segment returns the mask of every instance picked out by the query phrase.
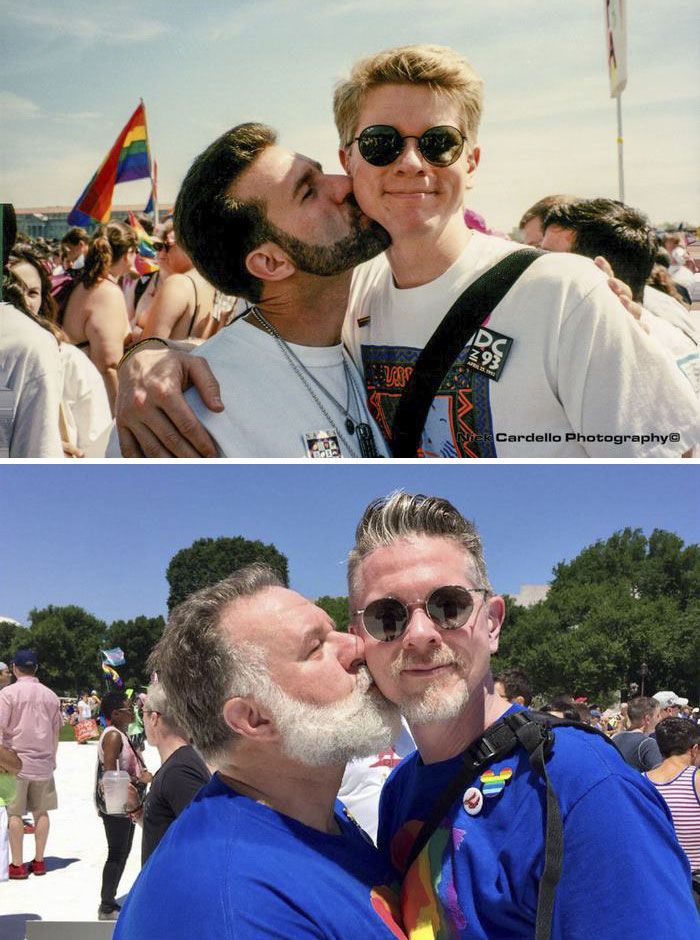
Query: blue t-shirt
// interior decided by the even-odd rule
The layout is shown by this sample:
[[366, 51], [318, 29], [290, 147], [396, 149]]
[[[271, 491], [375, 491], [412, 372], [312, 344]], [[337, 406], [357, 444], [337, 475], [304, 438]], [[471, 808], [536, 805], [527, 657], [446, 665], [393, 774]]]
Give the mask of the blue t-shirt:
[[389, 886], [396, 877], [354, 821], [346, 816], [341, 803], [336, 803], [336, 818], [341, 834], [325, 834], [235, 792], [215, 775], [170, 827], [133, 886], [116, 923], [113, 940], [192, 940], [199, 937], [215, 940], [295, 940], [299, 938], [346, 940], [351, 937], [385, 940], [406, 937], [397, 923], [398, 898]]
[[[669, 940], [698, 935], [698, 917], [691, 896], [689, 866], [676, 839], [670, 815], [655, 791], [639, 773], [626, 764], [617, 750], [595, 735], [572, 728], [558, 727], [547, 770], [560, 802], [564, 835], [563, 873], [556, 891], [551, 940], [637, 940], [641, 937]], [[508, 758], [493, 763], [472, 784], [481, 794], [470, 794], [468, 814], [461, 794], [403, 879], [401, 899], [404, 928], [408, 937], [444, 940], [483, 940], [533, 938], [539, 878], [544, 866], [545, 784], [529, 763], [525, 749], [519, 746]], [[407, 757], [394, 771], [382, 789], [378, 846], [402, 872], [417, 832], [450, 779], [458, 772], [463, 756], [425, 766], [417, 752]], [[606, 891], [591, 888], [601, 871], [612, 873]], [[639, 864], [652, 866], [640, 883]]]

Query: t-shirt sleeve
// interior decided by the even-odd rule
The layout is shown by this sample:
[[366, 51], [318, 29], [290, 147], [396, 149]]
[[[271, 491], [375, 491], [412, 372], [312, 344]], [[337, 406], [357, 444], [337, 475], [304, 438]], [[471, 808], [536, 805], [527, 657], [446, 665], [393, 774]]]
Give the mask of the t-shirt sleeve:
[[184, 809], [207, 781], [203, 777], [201, 771], [193, 765], [187, 764], [176, 764], [164, 779], [161, 794], [162, 798], [169, 804], [176, 818]]
[[[552, 940], [589, 940], [593, 937], [652, 937], [663, 940], [694, 936], [697, 929], [697, 915], [691, 893], [689, 865], [684, 853], [677, 841], [669, 813], [659, 797], [641, 776], [639, 785], [612, 773], [588, 791], [567, 814], [564, 826], [565, 860], [561, 879], [557, 888], [553, 919]], [[639, 890], [639, 884], [634, 878], [613, 876], [604, 890], [595, 892], [595, 904], [591, 898], [591, 872], [599, 871], [601, 859], [605, 859], [605, 870], [616, 875], [636, 870], [640, 859], [654, 859], [653, 890]]]
[[587, 292], [562, 323], [557, 360], [557, 383], [559, 397], [574, 431], [586, 435], [586, 449], [591, 456], [610, 456], [610, 442], [590, 440], [594, 436], [607, 435], [637, 437], [641, 440], [615, 440], [617, 457], [679, 457], [699, 442], [700, 410], [690, 385], [665, 352], [648, 336], [625, 310], [604, 281]]
[[663, 762], [663, 758], [657, 744], [656, 740], [650, 737], [646, 737], [641, 743], [639, 751], [639, 758], [643, 770], [647, 771], [659, 766]]
[[63, 452], [59, 430], [60, 383], [58, 373], [48, 373], [37, 376], [25, 384], [21, 390], [17, 402], [9, 451], [10, 457], [19, 458], [63, 457]]

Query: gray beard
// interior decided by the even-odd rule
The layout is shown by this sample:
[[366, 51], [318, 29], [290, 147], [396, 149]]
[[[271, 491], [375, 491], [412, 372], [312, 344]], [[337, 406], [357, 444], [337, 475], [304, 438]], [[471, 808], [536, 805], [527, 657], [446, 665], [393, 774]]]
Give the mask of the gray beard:
[[[404, 697], [399, 704], [401, 713], [411, 725], [418, 725], [450, 720], [457, 717], [468, 703], [470, 693], [466, 681], [449, 692], [443, 688], [441, 679], [437, 678], [427, 685], [420, 694]], [[466, 670], [466, 665], [462, 659], [446, 647], [438, 651], [429, 659], [420, 659], [421, 664], [445, 665], [453, 663]], [[392, 665], [391, 670], [394, 678], [398, 679], [401, 671], [412, 660], [402, 652]]]
[[308, 766], [329, 766], [342, 765], [354, 758], [370, 756], [389, 746], [398, 738], [401, 731], [399, 709], [384, 698], [374, 684], [366, 667], [360, 667], [356, 686], [351, 694], [339, 702], [327, 705], [315, 705], [294, 699], [269, 680], [256, 689], [255, 697], [269, 709], [281, 735], [283, 752], [289, 757]]

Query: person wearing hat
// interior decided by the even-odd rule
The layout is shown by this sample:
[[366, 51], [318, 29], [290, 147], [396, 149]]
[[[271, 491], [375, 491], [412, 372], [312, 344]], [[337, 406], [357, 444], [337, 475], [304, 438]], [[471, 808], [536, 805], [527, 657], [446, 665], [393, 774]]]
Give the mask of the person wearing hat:
[[[60, 705], [58, 697], [35, 677], [39, 660], [32, 650], [20, 650], [15, 654], [12, 667], [16, 682], [0, 691], [0, 745], [13, 750], [22, 762], [22, 770], [17, 776], [15, 797], [7, 807], [10, 851], [9, 879], [26, 879], [30, 873], [45, 875], [44, 853], [49, 831], [49, 811], [58, 807], [53, 772], [55, 768], [59, 729], [61, 725]], [[35, 857], [26, 866], [23, 862], [23, 842], [24, 830], [22, 817], [25, 811], [31, 811], [34, 819]]]
[[658, 704], [660, 709], [659, 720], [660, 721], [668, 717], [678, 717], [680, 708], [688, 704], [688, 699], [677, 696], [673, 691], [666, 690], [655, 693], [653, 697]]
[[5, 686], [9, 685], [11, 678], [9, 668], [6, 663], [0, 661], [0, 689], [4, 688]]

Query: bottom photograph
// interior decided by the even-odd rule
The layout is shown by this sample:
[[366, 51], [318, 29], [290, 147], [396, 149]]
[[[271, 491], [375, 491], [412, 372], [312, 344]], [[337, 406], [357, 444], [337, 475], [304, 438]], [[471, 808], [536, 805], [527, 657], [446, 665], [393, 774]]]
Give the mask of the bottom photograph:
[[[0, 505], [5, 537], [0, 588], [0, 936], [5, 940], [328, 938], [332, 940], [648, 937], [659, 939], [698, 936], [700, 900], [700, 558], [697, 473], [684, 464], [481, 465], [56, 465], [0, 466]], [[653, 864], [653, 890], [641, 891], [632, 877], [641, 860]]]

